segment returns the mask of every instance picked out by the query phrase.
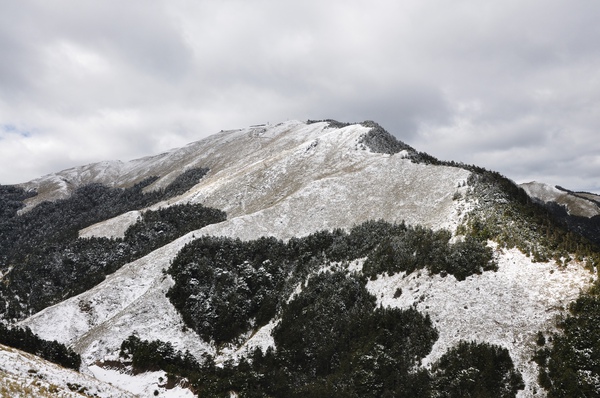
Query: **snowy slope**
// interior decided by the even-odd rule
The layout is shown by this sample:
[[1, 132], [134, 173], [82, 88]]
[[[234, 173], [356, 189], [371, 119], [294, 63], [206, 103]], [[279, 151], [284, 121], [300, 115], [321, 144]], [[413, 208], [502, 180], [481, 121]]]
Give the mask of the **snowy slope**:
[[[223, 132], [192, 145], [197, 152], [193, 165], [210, 167], [210, 172], [192, 190], [178, 198], [170, 200], [167, 205], [180, 202], [200, 203], [228, 212], [228, 223], [208, 229], [207, 233], [233, 235], [248, 239], [262, 235], [271, 235], [283, 238], [302, 235], [324, 228], [347, 227], [371, 219], [420, 223], [432, 227], [454, 229], [466, 205], [451, 199], [458, 185], [465, 182], [470, 173], [461, 168], [415, 164], [404, 158], [402, 153], [391, 156], [371, 152], [359, 143], [360, 137], [370, 130], [357, 124], [340, 129], [328, 128], [326, 123], [305, 124], [300, 122], [288, 122], [267, 128], [254, 128], [230, 132]], [[85, 236], [108, 236], [112, 228], [116, 237], [136, 219], [130, 213], [91, 227], [81, 232]], [[182, 167], [192, 167], [190, 158], [186, 158]]]
[[[516, 367], [522, 374], [527, 387], [519, 393], [522, 397], [535, 396], [534, 391], [539, 389], [537, 384], [538, 366], [531, 358], [536, 347], [535, 338], [538, 331], [554, 331], [554, 321], [563, 314], [568, 304], [576, 298], [589, 285], [592, 275], [580, 264], [574, 263], [560, 269], [553, 261], [548, 263], [533, 263], [517, 249], [495, 251], [500, 270], [471, 276], [463, 281], [458, 281], [452, 276], [443, 277], [421, 274], [382, 276], [376, 280], [368, 282], [367, 287], [382, 306], [404, 308], [414, 306], [421, 312], [429, 314], [440, 335], [429, 356], [424, 361], [425, 366], [435, 362], [451, 347], [461, 340], [487, 342], [508, 348]], [[394, 296], [398, 287], [403, 293], [395, 299]]]
[[[29, 326], [42, 338], [73, 345], [76, 350], [81, 353], [84, 364], [91, 364], [117, 352], [122, 341], [134, 332], [139, 332], [140, 336], [146, 339], [160, 339], [173, 342], [176, 349], [187, 349], [198, 357], [211, 348], [201, 342], [193, 332], [185, 331], [183, 321], [164, 295], [173, 282], [162, 271], [170, 266], [170, 261], [184, 245], [192, 239], [193, 234], [189, 234], [122, 268], [110, 276], [102, 283], [84, 293], [42, 311], [25, 320], [22, 325]], [[45, 327], [52, 323], [52, 328]]]

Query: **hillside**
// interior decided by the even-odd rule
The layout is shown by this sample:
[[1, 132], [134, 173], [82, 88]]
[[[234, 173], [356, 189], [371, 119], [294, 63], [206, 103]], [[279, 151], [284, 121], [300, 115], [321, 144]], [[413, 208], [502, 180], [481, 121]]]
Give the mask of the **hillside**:
[[[42, 338], [68, 344], [83, 357], [82, 371], [118, 380], [118, 370], [102, 370], [102, 363], [123, 362], [126, 369], [183, 371], [180, 376], [192, 381], [193, 391], [219, 395], [234, 390], [248, 396], [308, 394], [409, 394], [415, 396], [442, 396], [457, 371], [456, 355], [472, 359], [482, 386], [509, 396], [547, 396], [538, 381], [539, 367], [533, 360], [541, 336], [551, 337], [572, 301], [593, 285], [597, 254], [593, 245], [573, 228], [506, 178], [474, 166], [439, 161], [398, 141], [373, 122], [354, 124], [294, 121], [221, 132], [180, 149], [130, 162], [105, 162], [66, 170], [8, 189], [4, 195], [7, 231], [2, 256], [4, 319], [29, 327]], [[491, 382], [494, 376], [481, 366], [480, 354], [498, 363], [503, 380]], [[141, 360], [138, 355], [149, 347], [165, 348], [167, 357]], [[398, 328], [398, 322], [413, 326], [424, 337], [416, 339]], [[329, 324], [337, 337], [310, 335]], [[389, 369], [406, 369], [390, 380]], [[261, 385], [264, 390], [248, 391], [250, 385]], [[306, 380], [309, 374], [318, 376], [312, 384]], [[313, 310], [315, 316], [299, 321]]]
[[102, 382], [91, 376], [82, 374], [59, 366], [35, 356], [1, 345], [0, 346], [0, 396], [5, 397], [83, 397], [92, 397], [113, 398], [132, 397], [135, 395], [107, 383]]
[[526, 192], [535, 200], [544, 205], [553, 215], [557, 219], [566, 225], [572, 230], [583, 236], [598, 245], [600, 244], [600, 195], [583, 192], [574, 192], [561, 187], [554, 187], [541, 183], [532, 182], [521, 185]]

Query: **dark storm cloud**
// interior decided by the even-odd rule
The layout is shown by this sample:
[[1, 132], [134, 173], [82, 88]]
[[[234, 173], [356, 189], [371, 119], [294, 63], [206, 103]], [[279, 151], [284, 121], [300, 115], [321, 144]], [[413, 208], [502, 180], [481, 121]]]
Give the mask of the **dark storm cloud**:
[[2, 3], [0, 11], [0, 126], [14, 126], [14, 130], [0, 129], [0, 183], [23, 181], [58, 169], [105, 159], [127, 159], [164, 151], [226, 128], [243, 127], [257, 122], [330, 118], [346, 121], [374, 120], [405, 142], [436, 157], [478, 164], [521, 182], [535, 179], [576, 189], [593, 190], [599, 188], [600, 104], [599, 6], [594, 1], [509, 1], [492, 3], [467, 0], [453, 2], [387, 1], [220, 1], [32, 1]]

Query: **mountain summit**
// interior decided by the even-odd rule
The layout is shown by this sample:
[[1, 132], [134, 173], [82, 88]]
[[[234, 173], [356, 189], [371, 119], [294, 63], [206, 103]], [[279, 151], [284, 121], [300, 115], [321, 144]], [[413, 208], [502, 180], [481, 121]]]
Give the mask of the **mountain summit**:
[[3, 232], [0, 236], [3, 282], [0, 292], [5, 322], [29, 328], [43, 339], [59, 341], [82, 355], [82, 369], [106, 380], [119, 372], [107, 370], [112, 363], [137, 372], [163, 369], [200, 396], [234, 392], [244, 396], [370, 395], [456, 396], [446, 391], [485, 391], [493, 396], [544, 396], [548, 383], [540, 384], [539, 375], [554, 376], [543, 361], [532, 361], [545, 337], [558, 333], [556, 319], [567, 314], [566, 308], [593, 284], [597, 255], [594, 245], [508, 179], [479, 167], [438, 160], [400, 142], [374, 122], [347, 124], [328, 120], [259, 125], [219, 133], [176, 150], [129, 162], [105, 162], [65, 170], [13, 187], [2, 187]]

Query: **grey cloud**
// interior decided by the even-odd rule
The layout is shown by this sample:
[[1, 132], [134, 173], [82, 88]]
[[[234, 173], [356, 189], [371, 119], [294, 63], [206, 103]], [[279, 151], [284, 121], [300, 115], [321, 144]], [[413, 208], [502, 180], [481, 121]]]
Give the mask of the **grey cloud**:
[[596, 111], [600, 103], [599, 7], [595, 3], [525, 0], [494, 3], [460, 0], [448, 6], [417, 1], [274, 2], [270, 0], [246, 1], [109, 1], [97, 2], [61, 0], [50, 3], [34, 0], [2, 5], [0, 16], [0, 50], [8, 61], [0, 64], [0, 125], [12, 125], [32, 133], [30, 137], [5, 136], [0, 143], [0, 158], [9, 163], [13, 152], [29, 161], [0, 164], [0, 182], [17, 182], [56, 170], [58, 158], [70, 166], [107, 158], [127, 159], [166, 150], [220, 130], [268, 121], [275, 122], [288, 119], [332, 118], [344, 121], [374, 120], [402, 140], [439, 158], [474, 163], [499, 171], [516, 180], [539, 179], [577, 189], [598, 186], [600, 144], [596, 138], [600, 120]]
[[39, 11], [47, 20], [45, 29], [53, 33], [57, 40], [73, 41], [97, 51], [104, 52], [113, 62], [119, 62], [139, 73], [148, 73], [159, 78], [172, 79], [186, 73], [191, 65], [191, 52], [182, 38], [175, 21], [169, 16], [163, 3], [135, 1], [127, 2], [110, 1], [98, 2], [82, 2], [62, 1], [63, 7], [45, 2]]

